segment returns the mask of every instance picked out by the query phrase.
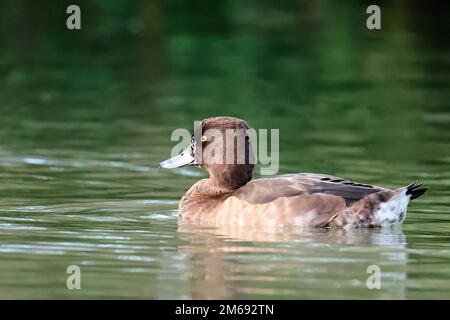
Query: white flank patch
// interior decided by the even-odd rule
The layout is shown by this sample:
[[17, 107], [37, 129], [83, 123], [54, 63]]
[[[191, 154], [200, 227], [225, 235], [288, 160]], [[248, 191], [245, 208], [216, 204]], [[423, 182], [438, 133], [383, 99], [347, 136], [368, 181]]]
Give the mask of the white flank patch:
[[312, 220], [316, 218], [318, 215], [316, 210], [315, 209], [311, 209], [313, 210], [310, 210], [304, 214], [298, 217], [294, 218], [295, 224], [295, 225], [303, 227], [306, 227], [311, 226]]
[[410, 195], [406, 195], [406, 189], [392, 199], [386, 202], [380, 204], [380, 208], [376, 211], [373, 217], [373, 221], [376, 226], [380, 226], [384, 227], [386, 226], [390, 226], [402, 223], [406, 216], [407, 207], [410, 200]]

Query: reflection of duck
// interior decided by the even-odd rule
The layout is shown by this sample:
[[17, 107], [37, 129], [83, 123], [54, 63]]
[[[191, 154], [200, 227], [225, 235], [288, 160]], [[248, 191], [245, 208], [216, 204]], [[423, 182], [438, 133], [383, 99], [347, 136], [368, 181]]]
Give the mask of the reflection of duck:
[[334, 229], [315, 228], [299, 229], [293, 226], [267, 228], [263, 226], [235, 226], [228, 224], [207, 227], [193, 223], [183, 223], [178, 226], [178, 231], [187, 235], [202, 235], [225, 240], [245, 242], [249, 241], [254, 242], [297, 243], [331, 244], [344, 245], [349, 245], [361, 247], [367, 246], [374, 247], [406, 248], [406, 238], [400, 228], [374, 229], [365, 229], [367, 228], [354, 229], [332, 228]]
[[179, 206], [179, 219], [203, 223], [277, 226], [284, 225], [315, 227], [342, 227], [346, 226], [363, 227], [388, 226], [399, 224], [404, 220], [409, 201], [421, 195], [428, 189], [414, 183], [395, 190], [359, 183], [328, 175], [303, 173], [284, 175], [271, 178], [250, 181], [254, 165], [247, 124], [242, 120], [230, 117], [216, 117], [203, 120], [196, 129], [190, 147], [181, 154], [159, 164], [164, 168], [173, 168], [189, 165], [196, 165], [209, 171], [210, 178], [201, 180], [194, 184], [183, 197]]
[[[189, 261], [192, 273], [189, 279], [190, 294], [193, 299], [239, 299], [254, 298], [254, 294], [267, 299], [279, 298], [281, 294], [288, 299], [342, 299], [342, 294], [351, 299], [405, 299], [406, 285], [406, 266], [408, 262], [407, 241], [400, 228], [352, 229], [336, 228], [332, 229], [316, 228], [300, 229], [293, 227], [274, 228], [264, 231], [261, 227], [224, 225], [209, 227], [192, 223], [181, 223], [178, 229], [181, 241], [178, 247], [179, 252], [190, 257]], [[372, 274], [367, 272], [367, 268], [372, 265], [379, 266], [382, 273], [381, 284], [383, 290], [368, 290], [366, 284], [367, 278]]]

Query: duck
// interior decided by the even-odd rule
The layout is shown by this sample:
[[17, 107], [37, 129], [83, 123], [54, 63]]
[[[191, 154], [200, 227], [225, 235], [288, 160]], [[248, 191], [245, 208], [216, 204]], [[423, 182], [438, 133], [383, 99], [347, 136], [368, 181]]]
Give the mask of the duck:
[[423, 195], [429, 189], [421, 184], [414, 182], [406, 186], [395, 189], [390, 189], [369, 184], [356, 182], [328, 174], [308, 173], [293, 173], [252, 180], [252, 175], [255, 164], [248, 124], [242, 119], [226, 116], [206, 118], [194, 128], [189, 147], [179, 154], [158, 164], [161, 168], [170, 169], [193, 165], [209, 172], [209, 177], [198, 181], [182, 196], [178, 209], [178, 221], [201, 224], [248, 226], [286, 226], [314, 228], [364, 228], [399, 226], [405, 219], [409, 202]]

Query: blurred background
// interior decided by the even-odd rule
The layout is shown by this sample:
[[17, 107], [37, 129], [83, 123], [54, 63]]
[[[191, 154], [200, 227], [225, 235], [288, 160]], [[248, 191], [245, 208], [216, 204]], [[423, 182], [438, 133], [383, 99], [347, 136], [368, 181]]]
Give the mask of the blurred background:
[[[366, 29], [366, 8], [374, 1], [271, 1], [267, 0], [113, 1], [48, 1], [2, 0], [0, 7], [0, 275], [0, 298], [348, 298], [449, 298], [450, 246], [449, 236], [450, 220], [450, 102], [449, 4], [443, 1], [375, 1], [381, 8], [381, 30]], [[176, 219], [178, 200], [191, 184], [206, 174], [193, 167], [167, 172], [155, 166], [168, 157], [175, 142], [170, 141], [170, 133], [177, 128], [192, 129], [194, 120], [221, 115], [243, 117], [253, 128], [280, 128], [280, 172], [321, 172], [390, 187], [404, 185], [418, 178], [432, 189], [412, 207], [402, 231], [348, 236], [316, 236], [267, 237], [239, 240], [225, 231], [178, 231]], [[386, 291], [370, 291], [365, 288], [365, 265], [375, 261], [390, 268]], [[65, 289], [65, 268], [70, 264], [81, 265], [87, 280], [82, 290], [75, 292]], [[66, 29], [66, 7], [76, 3], [81, 9], [81, 30]]]

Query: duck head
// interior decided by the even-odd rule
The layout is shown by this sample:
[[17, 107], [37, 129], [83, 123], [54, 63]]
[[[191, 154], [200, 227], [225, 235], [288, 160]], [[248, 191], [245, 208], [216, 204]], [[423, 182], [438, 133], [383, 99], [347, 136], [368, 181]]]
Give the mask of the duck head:
[[203, 120], [194, 130], [189, 147], [178, 155], [160, 163], [160, 167], [168, 169], [192, 165], [203, 168], [208, 171], [212, 183], [217, 187], [228, 190], [236, 190], [251, 180], [252, 172], [254, 165], [254, 158], [249, 136], [248, 132], [249, 128], [246, 122], [240, 119], [232, 117], [216, 117]]

